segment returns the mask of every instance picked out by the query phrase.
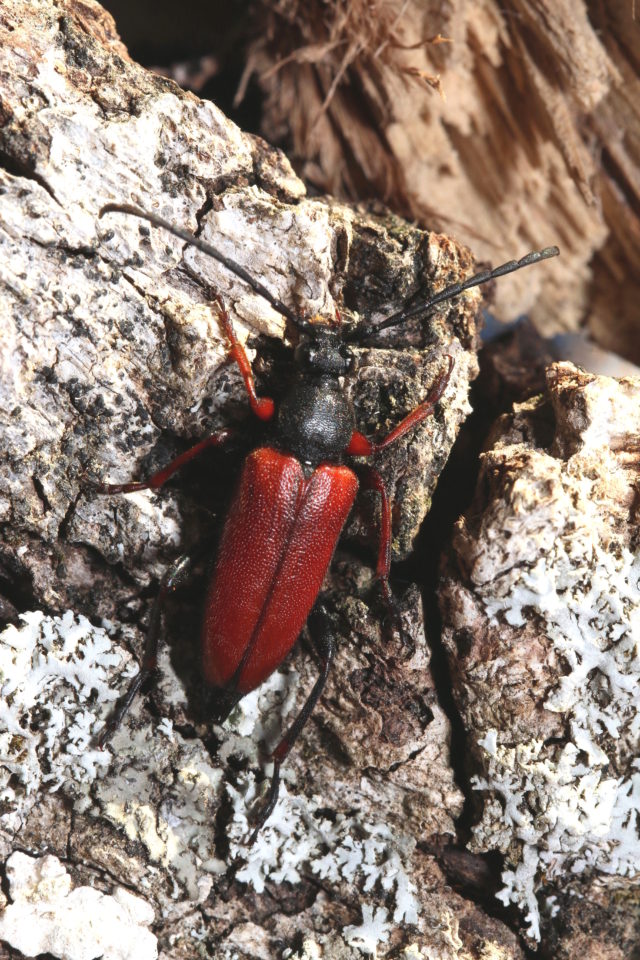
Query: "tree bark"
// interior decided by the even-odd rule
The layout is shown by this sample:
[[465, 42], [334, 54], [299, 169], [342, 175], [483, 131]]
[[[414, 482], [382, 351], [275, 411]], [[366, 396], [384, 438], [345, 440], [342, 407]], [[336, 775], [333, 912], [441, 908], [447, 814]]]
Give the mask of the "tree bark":
[[[635, 229], [615, 186], [631, 142], [622, 137], [615, 165], [598, 167], [578, 120], [617, 116], [633, 84], [617, 85], [621, 62], [589, 30], [586, 16], [528, 6], [512, 15], [476, 5], [430, 26], [466, 39], [403, 52], [383, 40], [426, 37], [417, 7], [387, 8], [377, 45], [359, 53], [319, 114], [337, 72], [318, 47], [262, 79], [284, 97], [271, 122], [306, 122], [316, 153], [295, 152], [307, 178], [345, 196], [312, 199], [282, 153], [237, 129], [217, 108], [131, 62], [109, 16], [92, 0], [5, 0], [0, 15], [0, 340], [1, 352], [0, 612], [9, 625], [0, 636], [0, 851], [4, 872], [0, 956], [117, 957], [242, 957], [355, 958], [366, 954], [414, 960], [519, 960], [536, 948], [546, 958], [627, 957], [638, 939], [634, 855], [637, 658], [625, 654], [638, 612], [637, 382], [594, 377], [562, 365], [546, 375], [547, 351], [533, 333], [496, 348], [475, 419], [460, 438], [476, 367], [478, 290], [364, 349], [349, 385], [362, 431], [384, 434], [422, 400], [451, 354], [455, 373], [434, 417], [377, 462], [394, 500], [393, 560], [412, 558], [395, 582], [404, 642], [388, 622], [374, 584], [376, 499], [369, 493], [351, 518], [323, 592], [339, 651], [326, 693], [285, 768], [281, 801], [253, 848], [245, 843], [267, 782], [268, 753], [303, 702], [319, 671], [306, 638], [285, 664], [220, 727], [208, 719], [197, 642], [206, 563], [168, 604], [158, 683], [140, 696], [106, 752], [95, 749], [95, 737], [137, 666], [158, 581], [179, 554], [215, 542], [246, 449], [260, 440], [210, 298], [220, 295], [253, 361], [259, 392], [280, 399], [290, 373], [295, 331], [242, 281], [174, 238], [128, 216], [99, 213], [107, 201], [133, 202], [199, 234], [238, 261], [293, 310], [350, 323], [384, 315], [474, 271], [473, 257], [454, 240], [416, 228], [381, 206], [350, 203], [368, 191], [422, 222], [447, 224], [493, 262], [559, 237], [567, 250], [555, 280], [549, 263], [496, 284], [499, 309], [511, 316], [545, 292], [534, 313], [562, 317], [571, 326], [584, 316], [591, 251], [604, 242], [601, 277], [614, 275], [613, 244]], [[427, 643], [419, 590], [440, 548], [449, 510], [459, 517], [474, 473], [467, 451], [482, 441], [493, 413], [520, 402], [492, 432], [474, 504], [456, 528], [441, 596], [450, 674], [431, 614]], [[144, 478], [202, 437], [230, 423], [238, 437], [227, 451], [213, 451], [160, 492], [106, 497], [94, 484]], [[608, 643], [573, 648], [535, 586], [563, 562], [559, 611], [590, 603], [598, 586]], [[459, 112], [450, 124], [435, 94], [422, 93], [415, 72], [435, 68]], [[456, 437], [455, 453], [428, 520], [429, 543], [416, 560], [413, 545]], [[535, 89], [528, 116], [498, 91], [515, 77], [515, 90]], [[582, 687], [574, 665], [597, 657], [602, 656]], [[252, 63], [275, 64], [274, 48], [262, 43]], [[315, 113], [295, 92], [316, 83]], [[541, 56], [550, 35], [557, 60]]]
[[[474, 500], [455, 527], [440, 594], [454, 690], [468, 737], [471, 784], [482, 798], [470, 845], [474, 851], [500, 850], [504, 855], [502, 899], [520, 904], [533, 941], [543, 940], [544, 955], [561, 958], [632, 956], [640, 934], [638, 834], [638, 684], [640, 664], [636, 649], [640, 617], [640, 489], [638, 485], [640, 378], [613, 379], [595, 376], [566, 363], [548, 366], [544, 393], [517, 405], [497, 421], [483, 455]], [[621, 917], [613, 904], [623, 895], [629, 908]]]
[[[286, 948], [323, 956], [416, 955], [413, 944], [444, 958], [480, 958], [488, 948], [509, 959], [523, 956], [515, 933], [447, 886], [445, 849], [462, 802], [449, 757], [449, 722], [436, 694], [417, 587], [397, 588], [403, 639], [385, 622], [371, 570], [348, 547], [361, 542], [374, 556], [378, 538], [367, 534], [378, 508], [372, 497], [355, 513], [325, 595], [340, 652], [325, 697], [286, 767], [280, 803], [253, 848], [247, 847], [252, 803], [263, 788], [267, 751], [300, 706], [318, 671], [311, 655], [299, 649], [259, 691], [242, 702], [223, 729], [210, 723], [198, 692], [198, 602], [206, 571], [167, 606], [168, 651], [161, 656], [158, 685], [137, 701], [106, 751], [96, 750], [95, 737], [135, 668], [158, 581], [175, 556], [215, 535], [241, 464], [242, 446], [253, 442], [240, 375], [230, 363], [210, 294], [221, 296], [254, 360], [259, 392], [283, 393], [294, 338], [279, 314], [223, 267], [129, 216], [99, 213], [107, 201], [133, 202], [205, 237], [244, 265], [291, 309], [348, 323], [385, 314], [471, 272], [472, 258], [452, 240], [420, 231], [386, 212], [371, 213], [328, 199], [310, 199], [282, 154], [237, 129], [216, 108], [132, 63], [109, 16], [92, 0], [8, 1], [0, 12], [0, 192], [2, 396], [1, 571], [3, 631], [1, 651], [0, 838], [7, 905], [0, 918], [6, 956], [25, 955], [192, 958], [196, 947], [211, 957], [277, 957]], [[379, 462], [394, 503], [394, 558], [406, 557], [430, 502], [435, 482], [468, 409], [467, 388], [476, 371], [478, 291], [373, 347], [358, 350], [359, 369], [350, 386], [361, 430], [386, 432], [425, 396], [450, 354], [455, 360], [454, 377], [435, 415]], [[194, 441], [230, 422], [238, 428], [238, 447], [215, 453], [165, 491], [120, 497], [99, 496], [94, 483], [144, 477]]]

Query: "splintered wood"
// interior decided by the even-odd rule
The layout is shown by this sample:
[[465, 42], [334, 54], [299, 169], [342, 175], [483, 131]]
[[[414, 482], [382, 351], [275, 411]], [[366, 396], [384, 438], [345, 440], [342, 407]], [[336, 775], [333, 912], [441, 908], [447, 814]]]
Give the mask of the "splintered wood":
[[506, 321], [528, 311], [543, 334], [586, 326], [602, 345], [640, 363], [640, 171], [640, 41], [640, 27], [627, 0], [590, 5], [572, 0], [498, 3], [494, 0], [426, 4], [418, 0], [371, 0], [334, 4], [263, 0], [259, 35], [252, 47], [246, 71], [254, 71], [266, 95], [263, 129], [286, 145], [298, 170], [321, 189], [354, 199], [380, 198], [400, 213], [461, 238], [480, 259], [495, 263], [535, 247], [558, 243], [562, 259], [543, 274], [523, 275], [496, 289], [496, 314]]

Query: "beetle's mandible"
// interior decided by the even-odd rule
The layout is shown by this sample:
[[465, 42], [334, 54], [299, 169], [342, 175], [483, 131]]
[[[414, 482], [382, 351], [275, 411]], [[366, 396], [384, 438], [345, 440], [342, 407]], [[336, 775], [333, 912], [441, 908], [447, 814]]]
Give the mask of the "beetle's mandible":
[[[389, 446], [431, 415], [446, 389], [455, 363], [449, 355], [425, 400], [380, 441], [370, 440], [357, 430], [354, 409], [342, 382], [355, 363], [350, 343], [366, 343], [379, 332], [426, 314], [435, 306], [492, 279], [559, 254], [558, 247], [549, 247], [447, 287], [426, 301], [397, 312], [378, 322], [345, 329], [339, 321], [300, 317], [234, 261], [200, 239], [154, 215], [128, 205], [108, 204], [100, 211], [135, 215], [181, 238], [218, 261], [271, 304], [297, 330], [298, 342], [294, 352], [295, 379], [276, 410], [273, 399], [257, 396], [250, 363], [221, 301], [214, 301], [233, 357], [242, 375], [253, 413], [264, 422], [274, 421], [267, 443], [248, 453], [224, 526], [205, 601], [202, 631], [202, 664], [205, 681], [216, 692], [217, 720], [222, 722], [241, 698], [261, 684], [284, 661], [307, 621], [322, 669], [302, 709], [272, 754], [273, 772], [268, 798], [258, 815], [252, 843], [277, 802], [280, 768], [322, 693], [336, 648], [317, 596], [359, 488], [376, 490], [380, 498], [380, 530], [376, 573], [386, 602], [391, 603], [389, 580], [391, 549], [391, 507], [381, 475], [371, 466], [344, 460], [370, 457]], [[97, 743], [104, 746], [125, 715], [141, 685], [156, 669], [163, 601], [190, 570], [191, 560], [184, 556], [165, 574], [151, 614], [142, 666], [103, 729]], [[202, 440], [145, 481], [98, 487], [101, 492], [112, 494], [160, 488], [177, 470], [207, 448], [222, 445], [232, 433], [224, 429]]]

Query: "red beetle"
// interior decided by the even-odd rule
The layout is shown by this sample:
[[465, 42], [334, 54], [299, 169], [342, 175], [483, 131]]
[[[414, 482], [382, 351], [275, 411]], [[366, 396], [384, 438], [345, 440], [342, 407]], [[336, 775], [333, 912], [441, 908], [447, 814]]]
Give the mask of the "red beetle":
[[[450, 357], [425, 400], [380, 441], [371, 441], [356, 430], [354, 408], [341, 381], [355, 362], [348, 342], [361, 342], [481, 283], [558, 254], [557, 247], [546, 248], [449, 287], [426, 302], [398, 312], [377, 323], [345, 331], [338, 323], [298, 317], [241, 267], [205, 242], [157, 217], [127, 205], [108, 204], [101, 212], [128, 212], [165, 229], [216, 259], [261, 295], [296, 327], [301, 337], [293, 355], [298, 374], [280, 404], [271, 442], [252, 451], [247, 457], [226, 520], [205, 603], [202, 633], [202, 660], [205, 682], [216, 692], [217, 720], [222, 721], [242, 697], [259, 686], [289, 654], [307, 620], [323, 669], [301, 711], [272, 754], [274, 768], [268, 800], [259, 815], [251, 843], [274, 808], [278, 795], [279, 769], [311, 713], [324, 687], [336, 647], [324, 616], [316, 602], [325, 575], [360, 486], [378, 491], [382, 503], [377, 573], [385, 599], [390, 603], [389, 578], [391, 538], [390, 503], [380, 474], [370, 466], [342, 464], [344, 457], [367, 457], [387, 447], [433, 413], [448, 384], [455, 361]], [[183, 556], [165, 576], [152, 611], [142, 667], [102, 731], [98, 743], [103, 746], [119, 724], [144, 680], [156, 669], [163, 599], [188, 573], [192, 560]], [[222, 304], [215, 303], [230, 346], [230, 352], [242, 374], [253, 412], [263, 421], [270, 421], [276, 412], [273, 399], [257, 397], [250, 364]], [[102, 493], [123, 493], [161, 487], [177, 469], [208, 447], [222, 444], [232, 433], [226, 429], [203, 440], [146, 481], [99, 487]]]

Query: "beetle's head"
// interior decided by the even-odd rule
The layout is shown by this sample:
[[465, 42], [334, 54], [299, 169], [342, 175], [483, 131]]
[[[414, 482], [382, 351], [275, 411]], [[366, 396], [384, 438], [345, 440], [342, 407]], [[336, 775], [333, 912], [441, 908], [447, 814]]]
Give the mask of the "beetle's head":
[[339, 327], [333, 327], [324, 322], [308, 322], [294, 353], [295, 362], [301, 372], [308, 376], [321, 376], [337, 377], [345, 375], [353, 368], [354, 356], [348, 345], [343, 341]]

